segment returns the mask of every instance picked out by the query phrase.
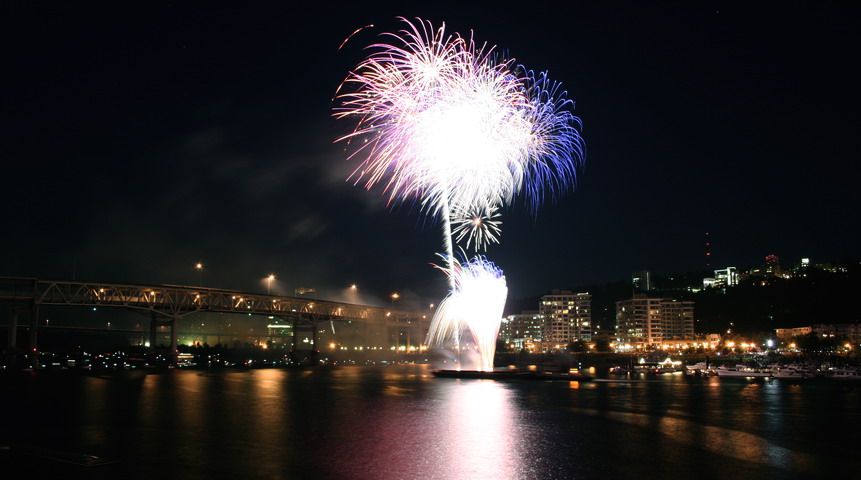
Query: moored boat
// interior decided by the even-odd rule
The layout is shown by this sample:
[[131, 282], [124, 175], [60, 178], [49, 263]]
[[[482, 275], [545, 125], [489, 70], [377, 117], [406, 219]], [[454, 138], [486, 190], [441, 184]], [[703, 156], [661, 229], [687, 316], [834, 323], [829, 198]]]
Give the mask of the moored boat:
[[806, 378], [803, 372], [797, 369], [790, 366], [775, 366], [771, 368], [772, 377], [780, 379], [802, 379]]
[[716, 372], [719, 377], [768, 377], [772, 376], [772, 371], [765, 369], [759, 369], [742, 365], [737, 365], [734, 367], [729, 367], [723, 366], [716, 368]]
[[694, 364], [685, 366], [685, 373], [689, 375], [709, 375], [712, 369], [707, 362], [703, 361]]
[[861, 381], [861, 370], [854, 368], [838, 368], [829, 370], [826, 374], [827, 378], [843, 381]]

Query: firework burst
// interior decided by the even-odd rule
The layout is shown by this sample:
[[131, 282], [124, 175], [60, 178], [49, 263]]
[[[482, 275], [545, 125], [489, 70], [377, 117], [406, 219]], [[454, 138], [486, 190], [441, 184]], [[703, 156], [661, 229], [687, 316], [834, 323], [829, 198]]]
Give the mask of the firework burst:
[[487, 212], [481, 212], [471, 211], [460, 207], [453, 209], [451, 217], [452, 233], [455, 242], [460, 242], [466, 239], [466, 248], [469, 249], [471, 244], [475, 246], [475, 250], [486, 250], [488, 243], [499, 243], [498, 238], [501, 232], [500, 226], [502, 223], [499, 219], [500, 215], [496, 207]]
[[401, 17], [406, 27], [395, 33], [382, 34], [386, 41], [371, 45], [372, 53], [353, 70], [336, 92], [335, 117], [353, 119], [357, 124], [351, 133], [338, 139], [353, 147], [350, 157], [360, 161], [349, 179], [370, 189], [379, 183], [390, 203], [405, 202], [418, 204], [423, 212], [441, 218], [447, 267], [441, 269], [449, 276], [451, 291], [437, 310], [430, 327], [427, 343], [439, 345], [444, 339], [453, 339], [457, 346], [464, 327], [471, 331], [482, 357], [482, 369], [491, 369], [496, 337], [507, 291], [502, 271], [481, 256], [463, 264], [454, 257], [453, 237], [480, 250], [500, 237], [499, 208], [510, 204], [519, 192], [524, 192], [534, 212], [547, 196], [553, 196], [574, 185], [576, 169], [584, 154], [579, 121], [569, 110], [574, 106], [558, 83], [551, 82], [544, 73], [534, 73], [495, 53], [495, 48], [455, 34], [447, 34], [444, 24], [438, 28], [420, 18], [415, 24]]
[[448, 218], [450, 209], [459, 208], [487, 211], [509, 203], [524, 185], [533, 205], [541, 203], [546, 185], [553, 192], [573, 183], [576, 162], [583, 156], [577, 120], [566, 108], [571, 105], [557, 84], [550, 83], [544, 74], [536, 75], [495, 54], [494, 47], [478, 46], [473, 39], [446, 33], [444, 25], [435, 30], [430, 22], [414, 23], [401, 19], [407, 25], [402, 31], [385, 35], [391, 42], [372, 45], [373, 53], [352, 72], [339, 89], [340, 104], [335, 108], [335, 116], [356, 118], [358, 124], [352, 133], [339, 139], [357, 146], [353, 152], [362, 161], [350, 178], [368, 188], [382, 183], [390, 201], [417, 201], [425, 211]]
[[481, 256], [476, 256], [471, 260], [463, 263], [454, 258], [450, 268], [440, 268], [452, 277], [455, 287], [439, 305], [429, 327], [428, 342], [430, 346], [441, 346], [450, 340], [459, 345], [461, 333], [469, 331], [478, 349], [480, 360], [479, 371], [492, 371], [498, 332], [507, 294], [506, 282], [502, 271], [491, 262]]

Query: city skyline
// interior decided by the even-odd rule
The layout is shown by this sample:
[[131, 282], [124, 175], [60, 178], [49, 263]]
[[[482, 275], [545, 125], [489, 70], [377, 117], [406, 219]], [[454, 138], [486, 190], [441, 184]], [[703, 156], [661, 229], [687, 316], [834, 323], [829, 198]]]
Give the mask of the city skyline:
[[[338, 295], [355, 283], [368, 302], [388, 304], [391, 292], [400, 292], [402, 302], [440, 299], [447, 283], [432, 273], [437, 225], [410, 214], [410, 206], [389, 209], [380, 190], [365, 192], [342, 179], [356, 166], [333, 141], [345, 131], [331, 115], [331, 98], [344, 75], [363, 55], [362, 47], [396, 24], [395, 15], [427, 18], [507, 48], [508, 54], [561, 80], [583, 121], [587, 155], [575, 188], [533, 216], [520, 201], [505, 213], [505, 236], [488, 250], [506, 273], [512, 298], [541, 294], [552, 289], [622, 280], [638, 270], [665, 273], [706, 270], [705, 232], [709, 232], [712, 268], [753, 266], [771, 252], [786, 259], [809, 257], [820, 263], [861, 256], [858, 223], [849, 216], [860, 204], [851, 184], [856, 78], [845, 61], [858, 39], [843, 9], [781, 2], [754, 7], [679, 5], [613, 7], [581, 4], [541, 12], [436, 3], [432, 6], [354, 6], [333, 14], [322, 8], [302, 16], [286, 7], [198, 8], [182, 5], [89, 7], [45, 4], [8, 7], [7, 28], [22, 42], [13, 50], [12, 89], [4, 164], [6, 181], [0, 197], [8, 213], [0, 247], [0, 274], [140, 283], [199, 284], [289, 294], [300, 288], [315, 288], [322, 295]], [[347, 35], [371, 23], [346, 43]]]

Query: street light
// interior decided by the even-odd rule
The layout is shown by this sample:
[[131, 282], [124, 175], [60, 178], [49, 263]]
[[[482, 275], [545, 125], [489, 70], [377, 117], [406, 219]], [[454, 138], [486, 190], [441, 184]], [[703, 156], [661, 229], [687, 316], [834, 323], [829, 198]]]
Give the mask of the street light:
[[200, 286], [203, 287], [204, 271], [204, 266], [202, 263], [198, 262], [195, 266], [195, 267], [200, 273]]
[[267, 278], [268, 282], [267, 290], [267, 294], [268, 296], [271, 292], [271, 286], [272, 280], [276, 279], [274, 274], [270, 274]]
[[391, 294], [392, 304], [392, 309], [394, 305], [394, 301], [399, 298], [399, 294], [396, 292]]

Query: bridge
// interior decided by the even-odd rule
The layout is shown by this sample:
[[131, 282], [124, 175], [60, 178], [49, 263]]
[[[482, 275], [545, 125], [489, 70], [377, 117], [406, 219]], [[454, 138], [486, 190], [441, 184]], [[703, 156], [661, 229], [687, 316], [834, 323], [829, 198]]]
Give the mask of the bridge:
[[22, 277], [0, 277], [0, 304], [10, 307], [9, 332], [6, 349], [8, 356], [19, 352], [16, 339], [20, 314], [29, 315], [29, 352], [37, 351], [39, 308], [43, 306], [96, 307], [120, 308], [139, 312], [150, 316], [150, 348], [156, 347], [158, 327], [170, 327], [170, 354], [177, 354], [177, 321], [188, 315], [206, 312], [259, 315], [274, 318], [293, 327], [293, 351], [298, 349], [296, 330], [302, 329], [311, 330], [313, 348], [317, 348], [321, 322], [356, 322], [364, 327], [364, 341], [368, 344], [368, 328], [408, 330], [415, 339], [424, 338], [430, 320], [426, 313], [297, 297], [281, 296], [222, 289], [173, 285], [142, 285], [115, 283], [50, 280]]

